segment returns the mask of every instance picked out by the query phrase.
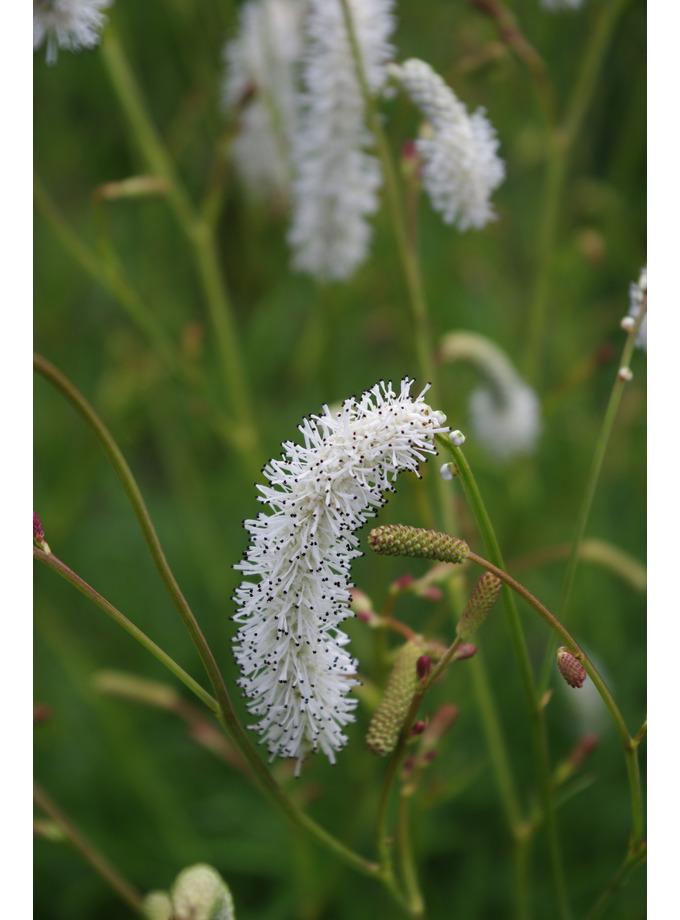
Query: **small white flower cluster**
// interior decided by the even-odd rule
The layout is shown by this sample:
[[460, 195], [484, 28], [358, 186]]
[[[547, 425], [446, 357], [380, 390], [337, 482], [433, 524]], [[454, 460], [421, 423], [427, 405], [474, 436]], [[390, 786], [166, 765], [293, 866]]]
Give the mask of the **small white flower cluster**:
[[[340, 0], [310, 0], [306, 18], [307, 45], [303, 61], [300, 129], [293, 150], [295, 172], [293, 217], [288, 239], [293, 250], [293, 266], [320, 279], [342, 280], [351, 276], [366, 258], [372, 233], [368, 218], [377, 212], [382, 179], [379, 161], [368, 151], [375, 141], [366, 125], [366, 112], [352, 47]], [[386, 65], [392, 53], [389, 38], [394, 26], [392, 12], [393, 0], [349, 0], [353, 30], [367, 83], [372, 93], [377, 95], [386, 80]]]
[[[644, 305], [646, 311], [647, 287], [647, 269], [645, 266], [641, 271], [638, 281], [630, 283], [630, 303], [628, 316], [634, 320], [637, 318]], [[647, 316], [645, 311], [645, 315], [641, 322], [636, 340], [636, 345], [643, 350], [647, 351]]]
[[482, 108], [471, 115], [439, 75], [425, 62], [412, 58], [401, 65], [390, 65], [389, 72], [421, 110], [432, 130], [416, 141], [416, 147], [423, 161], [423, 183], [435, 210], [441, 213], [445, 223], [455, 223], [462, 232], [471, 227], [481, 228], [495, 216], [488, 199], [505, 177], [504, 162], [497, 156], [498, 142], [495, 133]]
[[399, 470], [416, 470], [428, 453], [434, 453], [434, 434], [445, 431], [445, 416], [424, 403], [425, 390], [415, 399], [410, 396], [411, 380], [404, 379], [398, 396], [384, 381], [357, 398], [346, 399], [338, 413], [325, 406], [323, 415], [306, 418], [299, 427], [305, 444], [284, 442], [282, 460], [272, 460], [263, 471], [270, 485], [257, 486], [270, 510], [243, 524], [252, 538], [244, 560], [237, 566], [247, 578], [237, 590], [234, 599], [240, 607], [233, 619], [241, 625], [234, 639], [236, 659], [244, 676], [239, 680], [251, 713], [260, 719], [254, 727], [273, 756], [298, 758], [298, 769], [308, 753], [322, 750], [332, 763], [347, 739], [341, 728], [353, 720], [356, 701], [345, 696], [354, 685], [358, 662], [347, 653], [348, 637], [338, 625], [350, 615], [350, 561], [361, 554], [354, 532], [385, 503], [384, 493], [392, 491]]
[[113, 0], [33, 0], [33, 46], [35, 51], [46, 43], [46, 60], [49, 65], [56, 64], [58, 48], [76, 52], [84, 48], [90, 49], [99, 44], [101, 32], [107, 20], [102, 11], [111, 6]]
[[446, 361], [460, 360], [470, 362], [483, 374], [487, 382], [470, 394], [469, 401], [470, 422], [474, 437], [481, 443], [490, 455], [503, 462], [507, 461], [514, 456], [531, 453], [535, 449], [541, 426], [539, 400], [535, 391], [523, 381], [503, 351], [486, 337], [475, 333], [459, 331], [444, 336], [440, 351], [441, 360]]
[[253, 0], [241, 7], [239, 35], [224, 48], [225, 76], [223, 91], [224, 108], [232, 109], [241, 107], [239, 132], [230, 150], [235, 166], [247, 189], [254, 197], [264, 200], [286, 201], [289, 195], [291, 176], [290, 152], [297, 127], [297, 102], [294, 67], [300, 55], [302, 42], [302, 6], [299, 0]]

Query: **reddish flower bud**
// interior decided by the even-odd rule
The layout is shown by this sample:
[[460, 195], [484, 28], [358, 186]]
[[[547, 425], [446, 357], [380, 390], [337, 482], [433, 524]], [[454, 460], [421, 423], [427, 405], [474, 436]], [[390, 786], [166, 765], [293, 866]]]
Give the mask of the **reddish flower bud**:
[[33, 513], [33, 525], [34, 529], [33, 538], [34, 540], [46, 554], [49, 554], [51, 551], [47, 543], [44, 538], [44, 534], [42, 525], [40, 519], [35, 511]]
[[425, 682], [432, 670], [432, 660], [429, 655], [425, 654], [419, 657], [416, 663], [416, 671], [418, 678], [422, 683]]
[[422, 735], [426, 727], [426, 723], [422, 720], [417, 720], [412, 726], [410, 734], [413, 736]]
[[587, 672], [582, 664], [567, 647], [560, 647], [557, 651], [557, 662], [559, 670], [567, 684], [573, 688], [581, 688], [587, 676]]
[[473, 657], [477, 651], [477, 646], [471, 643], [462, 643], [453, 655], [453, 660], [462, 660]]
[[568, 758], [569, 762], [573, 769], [577, 769], [581, 767], [585, 761], [599, 745], [599, 736], [594, 733], [588, 733], [582, 737], [578, 743], [571, 751]]
[[405, 574], [392, 583], [392, 590], [396, 592], [404, 590], [409, 584], [414, 581], [414, 576], [411, 574]]

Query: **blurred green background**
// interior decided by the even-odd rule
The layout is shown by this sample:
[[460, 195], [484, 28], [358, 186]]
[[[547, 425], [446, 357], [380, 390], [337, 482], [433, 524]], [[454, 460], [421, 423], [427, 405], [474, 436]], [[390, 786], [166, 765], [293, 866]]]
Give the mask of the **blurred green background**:
[[[398, 917], [386, 893], [292, 833], [243, 776], [196, 743], [176, 716], [98, 694], [92, 679], [102, 669], [118, 669], [172, 683], [164, 669], [68, 584], [37, 565], [35, 589], [35, 698], [52, 712], [35, 730], [36, 776], [96, 845], [143, 891], [167, 887], [185, 864], [210, 861], [230, 883], [240, 919]], [[645, 3], [629, 2], [617, 25], [571, 158], [559, 220], [538, 389], [546, 410], [536, 454], [501, 467], [469, 439], [466, 448], [507, 560], [570, 541], [623, 340], [619, 324], [628, 307], [628, 287], [646, 261]], [[207, 425], [205, 401], [171, 375], [104, 284], [82, 271], [38, 208], [35, 219], [35, 346], [90, 398], [119, 443], [140, 484], [170, 563], [231, 685], [237, 675], [230, 648], [236, 563], [247, 546], [241, 521], [258, 512], [252, 475]], [[384, 380], [418, 375], [407, 305], [387, 213], [377, 215], [371, 258], [350, 282], [323, 289], [288, 269], [287, 216], [253, 206], [229, 176], [217, 240], [256, 406], [262, 465], [293, 437], [302, 417]], [[470, 110], [483, 104], [498, 134], [508, 177], [492, 198], [499, 218], [483, 231], [461, 234], [444, 227], [423, 198], [420, 209], [420, 249], [434, 340], [457, 327], [485, 334], [506, 350], [520, 371], [526, 356], [527, 314], [537, 266], [537, 233], [544, 198], [545, 134], [532, 76], [503, 43], [492, 21], [467, 1], [423, 0], [398, 4], [397, 58], [422, 57], [446, 77]], [[95, 203], [93, 191], [103, 184], [147, 172], [97, 52], [61, 53], [54, 69], [35, 54], [35, 169], [75, 233], [94, 248], [104, 237], [112, 243], [128, 280], [226, 407], [213, 334], [186, 241], [162, 196]], [[35, 376], [35, 504], [53, 551], [201, 681], [200, 662], [154, 569], [126, 497], [93, 437], [54, 389]], [[433, 693], [427, 709], [451, 700], [462, 709], [413, 804], [414, 843], [430, 917], [505, 918], [513, 914], [509, 843], [472, 688], [462, 662]], [[164, 139], [194, 200], [204, 190], [226, 122], [219, 105], [223, 42], [236, 28], [232, 4], [197, 0], [137, 3], [119, 0], [109, 13]], [[626, 773], [619, 740], [597, 703], [575, 707], [574, 695], [554, 679], [548, 717], [553, 760], [560, 761], [588, 729], [599, 733], [600, 745], [580, 775], [591, 781], [558, 812], [574, 916], [583, 916], [623, 859], [630, 820]], [[645, 718], [645, 598], [610, 572], [585, 562], [578, 570], [568, 626], [601, 668], [633, 733]], [[645, 353], [635, 351], [633, 383], [625, 391], [586, 534], [609, 542], [645, 563]], [[371, 710], [362, 703], [337, 767], [314, 757], [297, 782], [284, 762], [272, 767], [292, 796], [341, 839], [372, 855], [372, 819], [383, 765], [362, 746]], [[125, 917], [130, 913], [67, 845], [37, 839], [35, 915], [48, 920]], [[605, 2], [588, 2], [576, 13], [550, 14], [534, 0], [511, 3], [524, 34], [545, 60], [562, 110]], [[524, 802], [537, 796], [525, 706], [500, 608], [479, 635]], [[426, 572], [425, 562], [361, 558], [353, 580], [380, 605], [393, 578]], [[477, 378], [460, 367], [441, 368], [439, 390], [450, 425], [467, 430], [466, 399]], [[448, 607], [405, 595], [396, 613], [417, 630], [426, 618], [440, 636], [454, 636]], [[558, 608], [564, 561], [521, 572], [524, 583], [551, 609]], [[419, 523], [419, 485], [405, 477], [379, 521]], [[534, 917], [555, 916], [540, 833], [532, 852]], [[621, 920], [644, 916], [644, 871], [638, 871], [609, 912]], [[396, 152], [415, 127], [410, 107], [389, 103], [388, 132]], [[532, 659], [539, 671], [549, 636], [544, 623], [520, 608]], [[353, 651], [370, 679], [373, 651], [367, 627], [350, 620]], [[452, 489], [467, 536], [478, 551], [481, 545], [454, 482]], [[433, 459], [422, 487], [431, 493], [440, 460]]]

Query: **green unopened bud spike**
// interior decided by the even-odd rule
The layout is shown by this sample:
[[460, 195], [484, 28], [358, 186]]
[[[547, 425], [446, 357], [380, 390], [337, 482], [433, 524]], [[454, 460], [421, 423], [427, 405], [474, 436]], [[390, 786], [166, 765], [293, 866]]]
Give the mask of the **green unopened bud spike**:
[[379, 756], [386, 756], [394, 750], [397, 744], [401, 730], [414, 696], [419, 688], [417, 663], [423, 652], [423, 644], [418, 641], [409, 641], [401, 649], [395, 661], [382, 698], [371, 720], [366, 739], [366, 745], [369, 751]]
[[398, 524], [380, 526], [371, 530], [368, 537], [369, 546], [377, 553], [429, 559], [445, 562], [462, 563], [469, 553], [469, 547], [464, 541], [446, 534], [421, 528]]
[[490, 572], [485, 572], [476, 583], [470, 595], [457, 625], [457, 635], [466, 642], [472, 639], [498, 598], [503, 583], [497, 576]]

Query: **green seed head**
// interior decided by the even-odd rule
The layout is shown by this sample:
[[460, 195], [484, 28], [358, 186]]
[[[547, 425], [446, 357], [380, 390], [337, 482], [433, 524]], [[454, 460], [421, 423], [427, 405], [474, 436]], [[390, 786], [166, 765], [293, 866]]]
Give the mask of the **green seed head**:
[[461, 563], [469, 553], [469, 548], [465, 542], [449, 535], [425, 529], [398, 524], [380, 526], [371, 530], [368, 537], [369, 546], [376, 552], [383, 554], [404, 556], [437, 560], [444, 562]]
[[501, 580], [495, 575], [489, 572], [485, 572], [476, 583], [469, 597], [463, 612], [457, 624], [457, 635], [465, 641], [472, 639], [498, 598], [502, 585]]
[[385, 756], [391, 753], [396, 747], [403, 724], [414, 697], [419, 689], [419, 681], [417, 664], [424, 651], [424, 643], [418, 640], [413, 640], [406, 643], [399, 652], [392, 669], [382, 698], [371, 720], [366, 739], [367, 749], [378, 756]]

